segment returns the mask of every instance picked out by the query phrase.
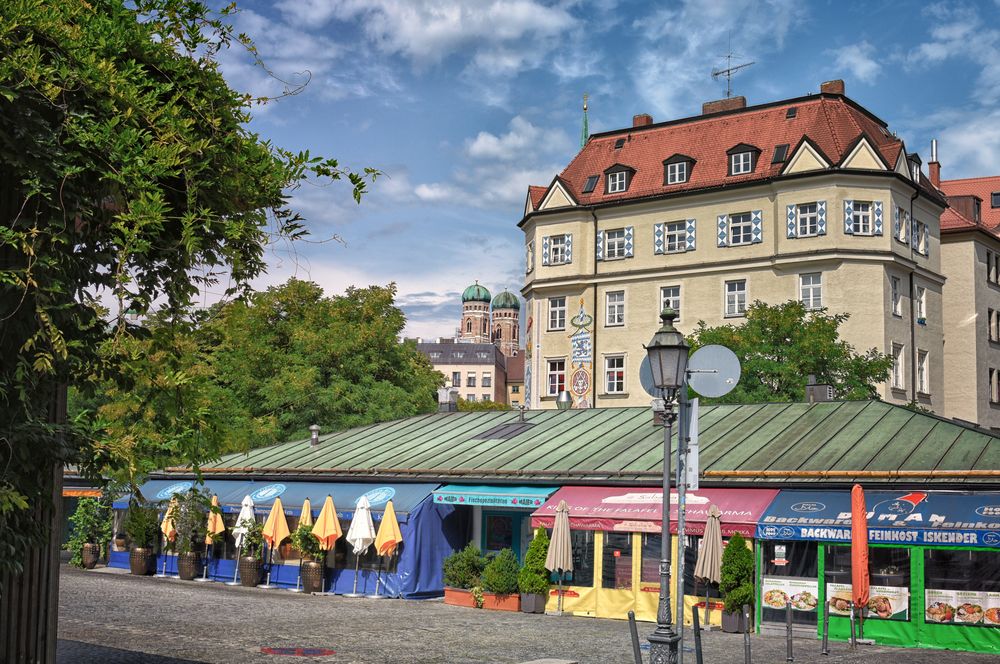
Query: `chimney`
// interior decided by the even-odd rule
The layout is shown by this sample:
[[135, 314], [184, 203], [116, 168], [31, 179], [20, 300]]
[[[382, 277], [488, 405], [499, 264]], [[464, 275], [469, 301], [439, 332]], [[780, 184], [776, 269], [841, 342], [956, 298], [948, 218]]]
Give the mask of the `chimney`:
[[702, 115], [706, 115], [726, 111], [741, 109], [746, 107], [746, 100], [744, 96], [737, 96], [703, 103]]
[[446, 385], [438, 389], [438, 412], [442, 413], [457, 412], [459, 390], [450, 386], [450, 381], [446, 381]]
[[820, 87], [820, 92], [826, 94], [845, 95], [845, 85], [843, 79], [835, 79], [827, 82], [823, 82]]
[[653, 119], [650, 114], [642, 113], [633, 116], [633, 127], [640, 127], [650, 125], [653, 123]]
[[829, 402], [833, 400], [835, 396], [833, 386], [828, 384], [817, 384], [815, 375], [808, 375], [806, 390], [806, 399], [807, 403]]
[[319, 439], [320, 427], [316, 424], [314, 424], [309, 427], [310, 435], [310, 447], [315, 447], [319, 445]]
[[929, 174], [929, 178], [934, 186], [940, 188], [940, 164], [938, 160], [937, 139], [932, 139], [931, 146], [931, 156], [928, 164]]

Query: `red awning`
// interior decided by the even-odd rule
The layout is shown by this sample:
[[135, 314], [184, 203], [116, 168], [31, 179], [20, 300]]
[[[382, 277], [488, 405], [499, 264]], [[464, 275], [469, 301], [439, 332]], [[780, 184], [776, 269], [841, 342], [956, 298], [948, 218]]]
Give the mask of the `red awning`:
[[[570, 529], [636, 532], [656, 532], [660, 531], [662, 490], [646, 487], [602, 487], [568, 486], [560, 489], [532, 514], [532, 526], [552, 527], [556, 508], [561, 500], [565, 500], [570, 508]], [[722, 514], [721, 525], [724, 537], [737, 533], [753, 538], [758, 520], [779, 491], [770, 489], [732, 489], [719, 488], [688, 491], [686, 495], [686, 535], [703, 535], [709, 507], [714, 504], [718, 506]], [[677, 533], [678, 498], [676, 491], [671, 491], [671, 533]]]

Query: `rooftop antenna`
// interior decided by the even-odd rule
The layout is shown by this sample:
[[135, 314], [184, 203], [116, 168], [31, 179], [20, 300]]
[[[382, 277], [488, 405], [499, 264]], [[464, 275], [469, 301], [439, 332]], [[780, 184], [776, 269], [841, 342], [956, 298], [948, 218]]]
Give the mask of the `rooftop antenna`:
[[583, 117], [580, 146], [584, 148], [589, 137], [589, 128], [587, 112], [588, 110], [588, 101], [589, 97], [587, 93], [584, 93], [583, 98]]
[[754, 61], [739, 64], [734, 66], [731, 61], [738, 55], [732, 52], [731, 43], [731, 31], [729, 37], [729, 52], [725, 56], [727, 64], [727, 68], [717, 69], [713, 69], [712, 74], [712, 78], [717, 80], [721, 77], [725, 77], [727, 82], [726, 94], [726, 98], [732, 97], [732, 76], [737, 72], [754, 64]]

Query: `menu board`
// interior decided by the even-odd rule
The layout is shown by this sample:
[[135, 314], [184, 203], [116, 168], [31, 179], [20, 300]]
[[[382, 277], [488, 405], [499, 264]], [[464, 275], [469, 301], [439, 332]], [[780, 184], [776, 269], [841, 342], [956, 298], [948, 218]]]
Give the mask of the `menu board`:
[[940, 590], [927, 588], [925, 592], [925, 618], [927, 622], [973, 625], [1000, 626], [1000, 592], [988, 592], [957, 590]]
[[762, 580], [762, 603], [765, 608], [785, 610], [787, 602], [791, 601], [793, 610], [805, 612], [816, 612], [818, 601], [818, 583], [817, 579], [764, 576]]
[[[867, 619], [897, 620], [904, 621], [909, 620], [909, 607], [910, 595], [908, 587], [880, 586], [872, 585], [869, 589], [869, 597]], [[828, 583], [826, 587], [826, 592], [829, 599], [831, 615], [849, 616], [852, 602], [852, 584]]]

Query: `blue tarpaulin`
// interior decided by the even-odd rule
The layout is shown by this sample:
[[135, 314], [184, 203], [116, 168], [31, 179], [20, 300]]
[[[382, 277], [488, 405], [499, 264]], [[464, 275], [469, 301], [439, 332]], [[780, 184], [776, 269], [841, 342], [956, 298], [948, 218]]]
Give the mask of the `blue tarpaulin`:
[[[868, 517], [869, 542], [876, 543], [993, 547], [1000, 548], [1000, 493], [970, 493], [935, 491], [870, 491], [865, 494]], [[757, 539], [788, 540], [835, 541], [849, 542], [851, 538], [851, 505], [849, 492], [804, 491], [782, 490], [761, 517], [756, 530]]]

